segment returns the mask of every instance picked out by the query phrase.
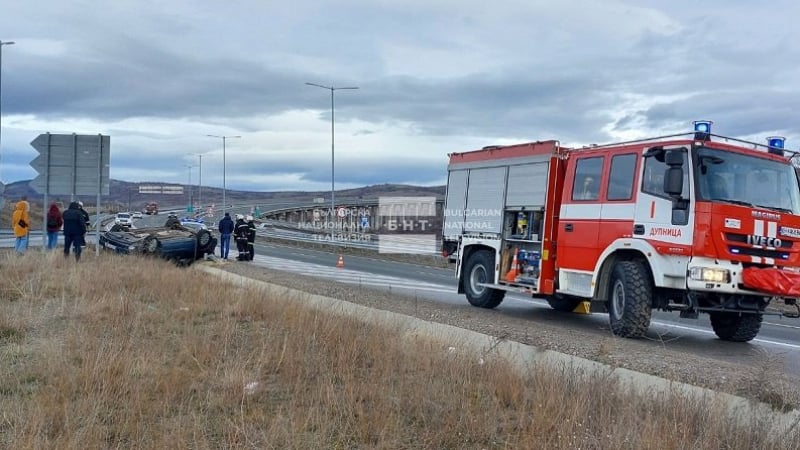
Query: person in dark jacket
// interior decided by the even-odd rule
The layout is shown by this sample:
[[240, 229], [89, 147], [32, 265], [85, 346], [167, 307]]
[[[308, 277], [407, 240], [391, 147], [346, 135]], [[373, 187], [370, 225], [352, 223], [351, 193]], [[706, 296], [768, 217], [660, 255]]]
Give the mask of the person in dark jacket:
[[222, 220], [219, 221], [218, 230], [220, 233], [220, 257], [224, 259], [228, 259], [230, 244], [230, 240], [235, 228], [235, 225], [228, 212], [226, 212]]
[[78, 201], [79, 209], [84, 219], [86, 229], [88, 230], [91, 227], [91, 223], [90, 216], [86, 210], [84, 209], [84, 205], [82, 201]]
[[85, 246], [85, 235], [87, 230], [85, 217], [81, 210], [80, 206], [78, 202], [72, 202], [62, 216], [63, 220], [63, 230], [65, 241], [64, 254], [65, 258], [69, 257], [70, 251], [70, 247], [74, 245], [74, 250], [76, 261], [80, 261], [82, 246]]
[[51, 250], [55, 249], [58, 243], [58, 235], [63, 223], [63, 219], [61, 211], [56, 203], [51, 203], [46, 218], [47, 240], [47, 249]]
[[252, 261], [254, 258], [254, 243], [256, 235], [256, 228], [253, 216], [247, 216], [247, 226], [248, 224], [247, 233], [247, 260]]
[[174, 229], [180, 228], [181, 224], [181, 223], [176, 214], [170, 214], [164, 226], [167, 228]]
[[234, 237], [236, 241], [238, 253], [237, 260], [242, 261], [248, 260], [247, 255], [247, 240], [248, 232], [249, 228], [242, 215], [237, 214], [237, 218], [234, 233]]

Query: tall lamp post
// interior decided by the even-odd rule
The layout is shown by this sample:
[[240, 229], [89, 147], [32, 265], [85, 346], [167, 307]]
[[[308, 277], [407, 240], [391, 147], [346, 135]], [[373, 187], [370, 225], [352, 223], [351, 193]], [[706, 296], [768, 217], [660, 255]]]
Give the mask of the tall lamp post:
[[193, 208], [192, 187], [191, 180], [192, 168], [196, 166], [189, 164], [185, 165], [185, 166], [188, 170], [188, 183], [187, 187], [188, 189], [189, 207], [187, 208], [187, 212], [194, 212]]
[[204, 155], [201, 153], [197, 154], [191, 153], [186, 156], [198, 156], [199, 160], [199, 164], [198, 191], [198, 204], [200, 209], [204, 211], [204, 208], [202, 200], [202, 159]]
[[[13, 45], [16, 43], [13, 41], [4, 41], [0, 40], [0, 157], [1, 155], [2, 125], [2, 47], [8, 45]], [[0, 196], [3, 192], [2, 177], [0, 173]]]
[[222, 214], [224, 217], [224, 213], [227, 208], [226, 193], [226, 140], [229, 138], [241, 138], [241, 136], [228, 136], [210, 135], [209, 133], [208, 137], [221, 138], [223, 142], [223, 203]]
[[[305, 82], [306, 85], [317, 87], [330, 90], [331, 98], [331, 223], [332, 225], [335, 218], [335, 203], [334, 199], [335, 183], [335, 176], [334, 127], [334, 92], [337, 90], [351, 90], [360, 89], [357, 87], [342, 87], [326, 86], [308, 82]], [[334, 235], [334, 227], [331, 226], [331, 238], [333, 241]]]
[[199, 208], [204, 211], [204, 206], [202, 202], [202, 159], [203, 155], [202, 154], [198, 154], [199, 161], [198, 186], [198, 200]]

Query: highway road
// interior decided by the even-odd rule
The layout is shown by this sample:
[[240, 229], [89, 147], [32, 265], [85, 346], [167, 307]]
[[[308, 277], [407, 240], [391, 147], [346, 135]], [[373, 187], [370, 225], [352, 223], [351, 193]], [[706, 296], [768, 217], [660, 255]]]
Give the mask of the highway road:
[[[252, 263], [269, 268], [396, 292], [440, 302], [461, 305], [468, 304], [465, 296], [456, 292], [456, 283], [453, 270], [390, 261], [369, 257], [345, 255], [345, 268], [337, 268], [338, 253], [269, 244], [257, 244], [256, 259]], [[783, 370], [791, 375], [800, 375], [800, 320], [767, 316], [758, 337], [749, 343], [734, 343], [719, 340], [713, 332], [706, 314], [701, 314], [700, 319], [681, 319], [677, 313], [654, 312], [653, 321], [646, 338], [653, 341], [654, 349], [665, 347], [729, 362], [762, 364], [766, 353], [784, 365]], [[509, 293], [496, 312], [530, 320], [532, 330], [540, 323], [563, 322], [564, 326], [605, 337], [610, 334], [607, 314], [586, 315], [555, 312], [544, 301]]]

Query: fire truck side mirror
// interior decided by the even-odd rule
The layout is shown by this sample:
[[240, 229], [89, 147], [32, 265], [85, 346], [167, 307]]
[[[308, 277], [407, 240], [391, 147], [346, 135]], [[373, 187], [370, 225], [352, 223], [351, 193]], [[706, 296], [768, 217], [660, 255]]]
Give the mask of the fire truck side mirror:
[[682, 195], [683, 179], [683, 168], [673, 166], [668, 168], [665, 170], [664, 183], [664, 192], [670, 196], [679, 197]]
[[683, 168], [684, 154], [683, 149], [668, 150], [665, 155], [665, 162], [667, 166], [665, 170], [664, 183], [664, 192], [671, 196], [680, 198], [682, 194], [683, 180]]
[[684, 153], [682, 149], [676, 149], [674, 150], [670, 150], [666, 152], [665, 157], [665, 162], [667, 166], [672, 167], [683, 167], [683, 155]]

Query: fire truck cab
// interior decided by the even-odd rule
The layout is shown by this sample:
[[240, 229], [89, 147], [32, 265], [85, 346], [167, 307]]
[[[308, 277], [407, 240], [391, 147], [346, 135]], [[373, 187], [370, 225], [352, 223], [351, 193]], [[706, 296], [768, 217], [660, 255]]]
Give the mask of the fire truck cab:
[[[712, 327], [720, 340], [750, 341], [758, 334], [764, 314], [800, 317], [800, 184], [782, 138], [769, 138], [767, 146], [711, 134], [711, 121], [697, 121], [693, 133], [576, 149], [562, 147], [558, 141], [543, 141], [450, 154], [443, 234], [443, 253], [455, 255], [459, 290], [474, 307], [495, 308], [509, 291], [544, 298], [556, 310], [608, 311], [611, 331], [622, 337], [642, 337], [649, 327], [652, 310], [679, 311], [682, 317], [697, 318], [701, 312], [710, 314]], [[784, 303], [780, 311], [767, 306]]]

